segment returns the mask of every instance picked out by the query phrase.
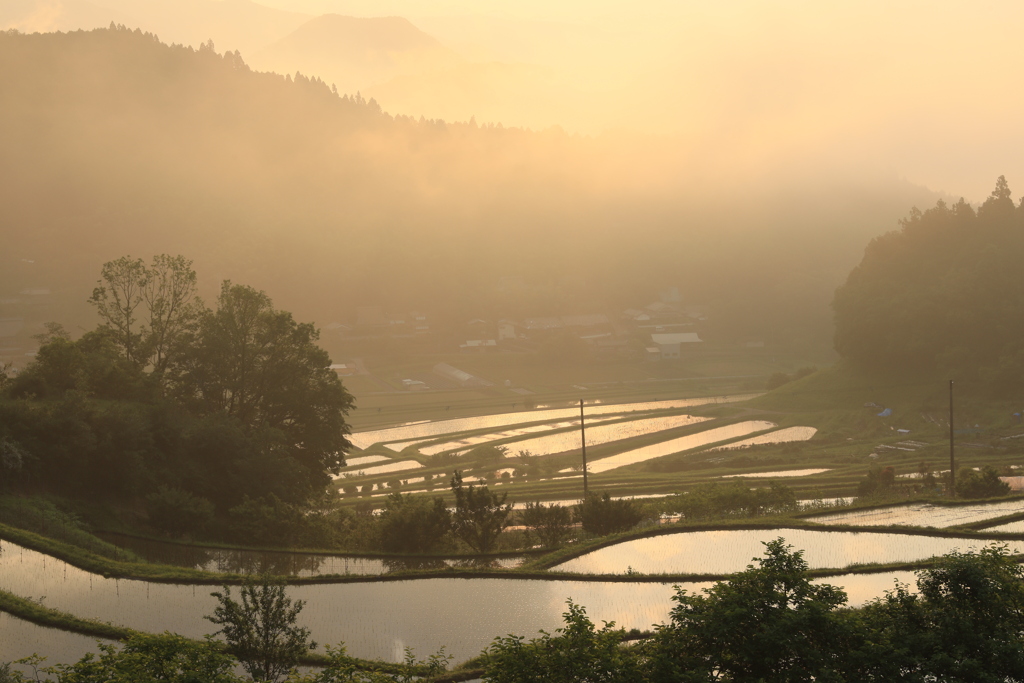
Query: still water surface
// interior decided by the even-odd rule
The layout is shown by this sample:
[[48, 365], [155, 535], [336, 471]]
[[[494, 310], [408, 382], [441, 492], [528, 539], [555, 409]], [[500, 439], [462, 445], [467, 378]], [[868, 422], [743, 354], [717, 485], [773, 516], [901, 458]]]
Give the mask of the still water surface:
[[[837, 532], [791, 529], [759, 530], [724, 530], [681, 533], [631, 540], [596, 550], [558, 565], [552, 569], [577, 573], [626, 573], [629, 568], [640, 573], [692, 573], [719, 574], [743, 571], [753, 557], [763, 554], [764, 543], [782, 537], [796, 549], [804, 549], [804, 557], [810, 568], [843, 568], [853, 564], [911, 562], [946, 554], [953, 550], [981, 549], [990, 543], [973, 539], [942, 538], [902, 534]], [[1024, 553], [1024, 541], [1007, 542], [1011, 552]]]
[[811, 517], [809, 521], [825, 524], [844, 524], [870, 526], [878, 526], [895, 524], [921, 526], [946, 527], [977, 522], [987, 519], [1024, 511], [1024, 500], [1015, 500], [996, 503], [953, 506], [939, 506], [921, 503]]
[[[667, 620], [674, 590], [671, 584], [524, 580], [520, 579], [438, 579], [296, 586], [288, 588], [290, 597], [308, 601], [299, 619], [317, 642], [333, 644], [344, 641], [353, 656], [400, 661], [407, 645], [423, 658], [443, 647], [460, 662], [481, 652], [497, 636], [513, 633], [533, 637], [539, 629], [551, 630], [560, 626], [567, 598], [583, 605], [594, 622], [613, 621], [626, 628], [645, 629]], [[209, 586], [159, 584], [133, 580], [107, 579], [67, 565], [62, 561], [4, 542], [0, 560], [0, 587], [17, 595], [43, 599], [44, 605], [81, 616], [107, 621], [150, 632], [171, 631], [198, 638], [216, 629], [202, 617], [213, 612], [216, 602]], [[826, 582], [847, 588], [851, 604], [861, 604], [892, 587], [894, 578], [912, 583], [911, 572], [835, 577]], [[711, 584], [684, 584], [686, 589], [694, 592]], [[49, 644], [40, 640], [39, 651], [49, 650]]]
[[295, 552], [281, 552], [210, 548], [101, 532], [97, 536], [119, 547], [133, 552], [149, 562], [196, 569], [212, 572], [260, 575], [265, 574], [302, 577], [333, 575], [381, 575], [389, 572], [413, 569], [441, 569], [445, 567], [476, 567], [509, 568], [520, 566], [525, 556], [520, 555], [496, 558], [403, 558], [399, 557], [379, 558]]
[[[349, 440], [356, 447], [364, 449], [376, 443], [385, 443], [440, 436], [446, 434], [481, 429], [499, 428], [521, 423], [579, 418], [579, 407], [571, 408], [543, 409], [418, 423], [385, 429], [358, 432], [350, 435]], [[747, 400], [757, 394], [722, 396], [609, 405], [590, 405], [585, 407], [586, 417], [619, 413], [690, 407], [718, 403], [729, 403]]]
[[707, 445], [775, 427], [775, 423], [764, 421], [746, 421], [738, 423], [706, 430], [686, 436], [634, 449], [605, 458], [596, 460], [588, 465], [589, 472], [595, 474]]

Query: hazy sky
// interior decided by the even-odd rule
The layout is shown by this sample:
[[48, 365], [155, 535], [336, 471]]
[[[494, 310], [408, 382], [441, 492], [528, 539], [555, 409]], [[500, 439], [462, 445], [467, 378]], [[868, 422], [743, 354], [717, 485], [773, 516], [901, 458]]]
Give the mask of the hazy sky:
[[[540, 129], [557, 124], [570, 131], [591, 134], [618, 129], [667, 136], [663, 143], [697, 175], [719, 184], [732, 176], [774, 177], [781, 173], [896, 176], [975, 201], [982, 200], [1002, 173], [1018, 191], [1024, 191], [1024, 90], [1016, 83], [1024, 58], [1024, 42], [1020, 38], [1024, 3], [1004, 1], [973, 3], [947, 0], [830, 2], [733, 0], [715, 3], [680, 0], [636, 3], [623, 0], [517, 0], [262, 0], [261, 4], [313, 16], [330, 13], [367, 17], [392, 15], [404, 17], [467, 60], [466, 68], [408, 76], [360, 88], [392, 112], [460, 120], [498, 121]], [[172, 0], [91, 0], [91, 4], [128, 8], [144, 22], [152, 8]], [[57, 6], [74, 0], [12, 0], [16, 3]], [[175, 33], [154, 19], [152, 29], [170, 40]], [[216, 40], [219, 49], [232, 49], [232, 40]], [[181, 0], [184, 7], [218, 0]]]
[[676, 0], [637, 3], [620, 0], [516, 1], [474, 0], [266, 0], [267, 4], [313, 14], [335, 12], [366, 16], [388, 14], [406, 16], [453, 47], [483, 58], [532, 61], [551, 67], [583, 106], [574, 110], [570, 103], [549, 108], [567, 129], [591, 132], [612, 125], [677, 136], [683, 149], [711, 167], [739, 165], [754, 169], [781, 165], [889, 173], [977, 200], [987, 195], [996, 176], [1003, 174], [1024, 189], [1024, 136], [1018, 123], [1024, 116], [1024, 90], [1015, 83], [1024, 63], [1024, 42], [1020, 37], [1024, 3], [943, 1], [773, 2], [731, 0], [717, 3]]

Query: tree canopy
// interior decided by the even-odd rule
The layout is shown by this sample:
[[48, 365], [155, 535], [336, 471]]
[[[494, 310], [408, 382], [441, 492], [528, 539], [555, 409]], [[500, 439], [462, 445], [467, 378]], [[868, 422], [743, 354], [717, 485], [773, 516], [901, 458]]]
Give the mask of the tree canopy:
[[1024, 379], [1024, 271], [1019, 267], [1024, 255], [1024, 203], [1015, 205], [1005, 179], [1000, 177], [991, 195], [977, 210], [962, 199], [951, 206], [942, 200], [926, 211], [913, 210], [898, 230], [873, 239], [866, 249], [862, 260], [835, 294], [835, 347], [842, 356], [858, 366], [879, 371], [906, 370], [951, 372], [954, 377], [982, 379], [999, 391], [1019, 391]]
[[195, 274], [185, 257], [159, 255], [149, 265], [127, 256], [104, 264], [93, 298], [101, 324], [74, 341], [58, 324], [49, 327], [34, 362], [0, 388], [0, 438], [15, 481], [68, 493], [103, 493], [129, 497], [156, 493], [163, 518], [179, 529], [185, 500], [194, 495], [200, 510], [207, 499], [223, 511], [250, 499], [275, 496], [286, 502], [299, 502], [322, 490], [343, 463], [349, 429], [345, 418], [354, 401], [332, 369], [329, 355], [317, 346], [318, 332], [312, 324], [296, 322], [290, 313], [275, 309], [269, 296], [250, 287], [224, 282], [214, 310], [207, 309], [195, 295]]

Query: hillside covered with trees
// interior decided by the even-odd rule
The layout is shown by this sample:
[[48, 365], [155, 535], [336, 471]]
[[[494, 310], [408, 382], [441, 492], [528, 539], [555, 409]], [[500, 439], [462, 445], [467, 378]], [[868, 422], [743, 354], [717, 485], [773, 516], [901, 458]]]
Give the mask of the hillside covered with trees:
[[0, 317], [23, 315], [5, 302], [25, 291], [49, 291], [54, 302], [47, 316], [87, 330], [93, 321], [78, 292], [92, 284], [95, 265], [126, 254], [189, 253], [208, 284], [230, 278], [270, 292], [295, 315], [321, 323], [351, 319], [359, 305], [428, 310], [440, 319], [501, 318], [620, 310], [655, 299], [659, 290], [676, 285], [687, 303], [711, 306], [720, 338], [828, 339], [830, 292], [853, 264], [860, 244], [886, 226], [910, 203], [934, 200], [933, 194], [903, 182], [849, 183], [820, 179], [810, 187], [739, 186], [714, 194], [699, 185], [699, 161], [675, 158], [655, 139], [616, 134], [581, 138], [555, 128], [537, 133], [490, 123], [432, 121], [387, 113], [357, 94], [341, 95], [315, 77], [254, 72], [234, 53], [167, 45], [151, 34], [115, 27], [96, 31], [23, 35], [11, 30], [0, 35], [0, 62], [13, 66], [0, 72], [0, 197], [7, 226], [0, 270]]
[[842, 356], [861, 368], [879, 371], [941, 373], [955, 379], [980, 380], [995, 392], [1019, 394], [1024, 383], [1024, 269], [1024, 202], [1015, 204], [1005, 179], [1000, 177], [990, 197], [977, 210], [962, 200], [952, 205], [941, 201], [927, 211], [914, 210], [901, 224], [901, 229], [876, 238], [868, 245], [862, 261], [835, 294], [836, 348]]

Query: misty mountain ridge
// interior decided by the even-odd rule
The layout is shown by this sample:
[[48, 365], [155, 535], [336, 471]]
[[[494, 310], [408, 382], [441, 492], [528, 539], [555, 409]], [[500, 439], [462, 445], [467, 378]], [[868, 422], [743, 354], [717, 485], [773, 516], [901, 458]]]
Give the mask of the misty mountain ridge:
[[289, 73], [296, 71], [317, 76], [328, 82], [334, 82], [342, 92], [352, 93], [400, 75], [407, 76], [437, 69], [449, 68], [463, 62], [462, 58], [404, 18], [398, 17], [365, 18], [326, 14], [310, 20], [282, 39], [254, 53], [248, 61], [254, 68]]
[[[715, 327], [707, 339], [828, 339], [831, 333], [830, 295], [860, 257], [865, 240], [892, 227], [913, 206], [934, 204], [934, 194], [912, 184], [881, 180], [803, 187], [797, 193], [743, 181], [730, 194], [712, 198], [688, 183], [693, 174], [661, 140], [610, 136], [591, 137], [389, 115], [371, 100], [336, 96], [322, 80], [252, 71], [238, 54], [162, 44], [151, 34], [119, 28], [60, 34], [0, 34], [0, 64], [18, 64], [0, 71], [0, 199], [9, 228], [0, 262], [1, 318], [24, 318], [26, 335], [48, 320], [93, 327], [81, 293], [91, 290], [99, 264], [125, 255], [182, 254], [193, 259], [204, 283], [229, 279], [274, 292], [279, 305], [307, 321], [349, 320], [359, 306], [375, 305], [394, 310], [427, 310], [439, 320], [493, 319], [622, 310], [648, 303], [667, 287], [677, 287], [687, 304], [707, 304]], [[45, 299], [21, 296], [23, 291], [46, 291]], [[523, 284], [512, 289], [502, 286], [507, 277]]]

